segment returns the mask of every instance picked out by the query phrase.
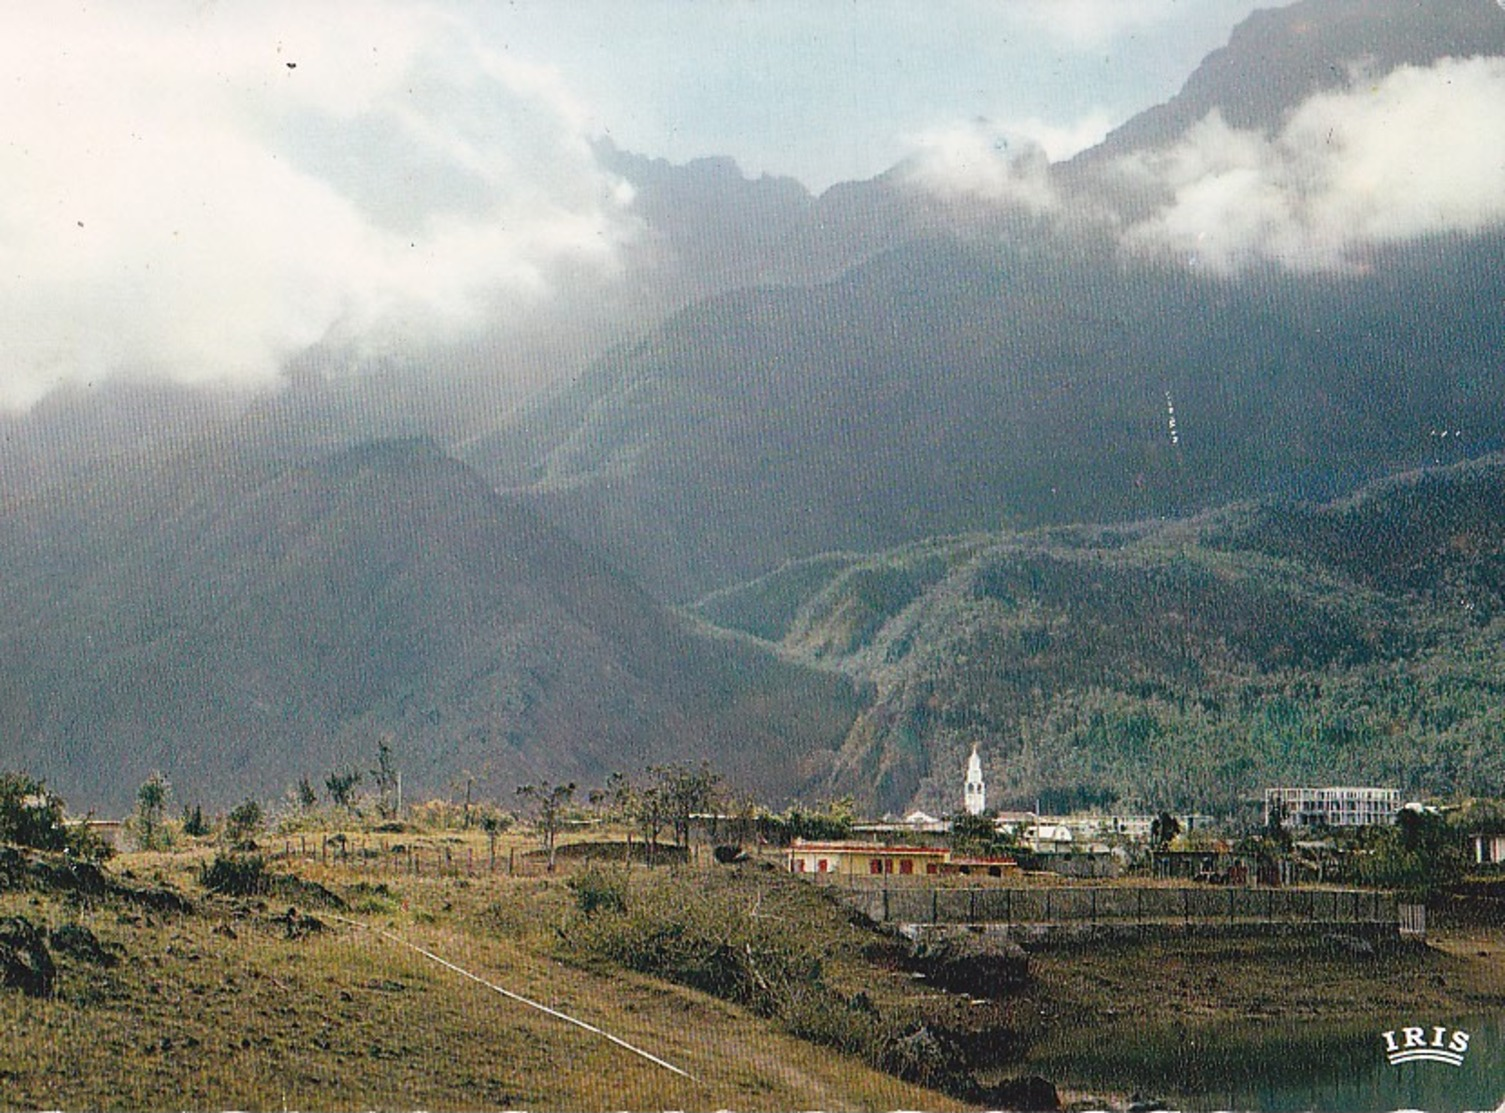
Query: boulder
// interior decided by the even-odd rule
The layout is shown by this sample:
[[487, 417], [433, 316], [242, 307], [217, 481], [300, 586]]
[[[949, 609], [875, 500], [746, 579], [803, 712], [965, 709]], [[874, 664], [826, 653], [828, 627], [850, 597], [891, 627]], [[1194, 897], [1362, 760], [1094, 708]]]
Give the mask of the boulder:
[[0, 919], [0, 986], [17, 988], [29, 996], [44, 997], [52, 993], [56, 972], [43, 932], [25, 917], [14, 916]]
[[117, 954], [105, 947], [93, 932], [82, 924], [72, 923], [50, 930], [48, 940], [53, 950], [104, 967], [114, 967], [119, 961]]
[[1029, 957], [1018, 944], [1001, 934], [982, 931], [963, 930], [959, 931], [926, 931], [917, 937], [910, 948], [909, 965], [938, 987], [979, 997], [992, 998], [1004, 995], [1025, 985], [1029, 975]]

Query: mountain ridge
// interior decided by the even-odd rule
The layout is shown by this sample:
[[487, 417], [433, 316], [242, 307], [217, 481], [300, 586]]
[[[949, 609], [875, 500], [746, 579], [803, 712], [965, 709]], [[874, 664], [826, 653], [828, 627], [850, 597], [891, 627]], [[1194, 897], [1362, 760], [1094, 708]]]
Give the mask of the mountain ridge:
[[777, 799], [802, 789], [801, 761], [837, 744], [855, 704], [845, 684], [732, 641], [700, 635], [603, 562], [553, 530], [523, 503], [502, 497], [426, 439], [407, 439], [357, 447], [307, 464], [275, 466], [248, 478], [216, 471], [233, 495], [200, 484], [165, 493], [98, 562], [21, 559], [16, 518], [3, 540], [13, 618], [0, 632], [9, 666], [0, 716], [10, 761], [22, 761], [71, 799], [119, 810], [152, 768], [207, 804], [228, 805], [230, 792], [278, 795], [304, 775], [317, 780], [341, 762], [370, 762], [378, 736], [390, 735], [414, 791], [441, 792], [466, 769], [494, 793], [538, 777], [604, 782], [607, 774], [661, 761], [714, 759], [738, 784]]

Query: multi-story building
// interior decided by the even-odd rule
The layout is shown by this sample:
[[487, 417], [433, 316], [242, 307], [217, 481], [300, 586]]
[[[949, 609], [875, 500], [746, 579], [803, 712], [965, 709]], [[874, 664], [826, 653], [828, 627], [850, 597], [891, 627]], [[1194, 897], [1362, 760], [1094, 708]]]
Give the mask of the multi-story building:
[[1267, 825], [1278, 814], [1282, 823], [1290, 827], [1309, 827], [1313, 826], [1346, 827], [1392, 824], [1401, 805], [1399, 789], [1377, 787], [1272, 787], [1265, 790], [1264, 816]]

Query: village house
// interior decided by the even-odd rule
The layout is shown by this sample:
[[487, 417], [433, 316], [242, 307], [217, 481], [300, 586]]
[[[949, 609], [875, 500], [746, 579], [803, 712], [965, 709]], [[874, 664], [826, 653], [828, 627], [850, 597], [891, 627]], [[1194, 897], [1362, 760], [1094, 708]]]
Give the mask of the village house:
[[941, 873], [941, 865], [951, 857], [949, 849], [941, 847], [908, 846], [842, 841], [808, 841], [796, 838], [787, 851], [787, 866], [791, 873], [840, 876], [845, 877], [935, 875]]
[[812, 876], [821, 880], [892, 878], [924, 879], [958, 875], [1000, 877], [1019, 870], [1014, 858], [957, 854], [945, 847], [892, 845], [851, 841], [808, 841], [796, 838], [788, 849], [786, 859], [789, 872]]

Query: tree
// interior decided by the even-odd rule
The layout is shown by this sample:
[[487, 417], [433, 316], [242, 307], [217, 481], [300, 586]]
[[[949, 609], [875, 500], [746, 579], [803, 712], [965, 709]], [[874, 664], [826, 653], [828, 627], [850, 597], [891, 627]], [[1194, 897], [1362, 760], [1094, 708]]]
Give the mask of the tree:
[[499, 813], [493, 812], [487, 812], [481, 816], [480, 823], [483, 830], [487, 835], [490, 859], [493, 867], [496, 859], [496, 845], [499, 835], [507, 826], [509, 822], [507, 818]]
[[1454, 882], [1465, 872], [1466, 864], [1461, 842], [1443, 817], [1434, 810], [1408, 804], [1397, 812], [1395, 826], [1375, 826], [1363, 829], [1363, 851], [1357, 861], [1357, 879], [1366, 884], [1398, 889], [1425, 899]]
[[233, 844], [242, 842], [255, 836], [262, 828], [264, 821], [264, 812], [256, 800], [249, 798], [230, 811], [226, 819], [225, 837]]
[[698, 767], [676, 764], [650, 767], [648, 771], [657, 789], [664, 812], [673, 830], [676, 844], [680, 848], [688, 848], [692, 818], [696, 815], [712, 812], [721, 795], [722, 777], [713, 771], [708, 762], [702, 762]]
[[47, 790], [43, 781], [18, 773], [2, 773], [0, 777], [0, 842], [47, 850], [62, 850], [66, 844], [66, 829], [63, 822], [63, 801]]
[[171, 786], [160, 771], [154, 771], [138, 789], [137, 802], [138, 836], [143, 849], [156, 849], [161, 832], [161, 824]]
[[1159, 850], [1166, 850], [1181, 832], [1181, 825], [1174, 815], [1163, 811], [1151, 823], [1151, 841], [1154, 847]]
[[378, 740], [378, 767], [371, 771], [378, 793], [377, 809], [380, 816], [384, 819], [396, 818], [400, 805], [400, 776], [395, 767], [389, 737], [384, 736]]
[[296, 790], [296, 796], [299, 807], [306, 812], [317, 805], [317, 795], [307, 776], [302, 776]]
[[563, 824], [564, 812], [572, 799], [577, 786], [572, 782], [566, 784], [554, 785], [547, 782], [517, 786], [516, 793], [530, 804], [535, 825], [543, 839], [543, 844], [548, 856], [548, 871], [553, 872], [555, 868], [557, 835]]
[[1288, 853], [1292, 848], [1294, 839], [1286, 824], [1289, 811], [1284, 803], [1275, 801], [1270, 808], [1268, 817], [1262, 831], [1262, 837], [1282, 853]]
[[210, 827], [203, 814], [201, 805], [196, 804], [191, 807], [185, 805], [183, 811], [182, 830], [185, 835], [196, 838], [208, 835], [210, 831]]
[[622, 772], [613, 772], [608, 778], [606, 791], [614, 807], [625, 821], [637, 828], [644, 842], [645, 861], [652, 866], [657, 848], [657, 839], [666, 823], [663, 805], [657, 785], [637, 785]]
[[343, 771], [333, 771], [325, 778], [325, 788], [333, 805], [347, 809], [353, 809], [356, 788], [362, 779], [361, 771], [353, 767], [349, 767]]
[[953, 849], [962, 853], [987, 854], [994, 850], [997, 837], [997, 832], [992, 819], [985, 815], [976, 815], [961, 811], [950, 818], [950, 842]]

